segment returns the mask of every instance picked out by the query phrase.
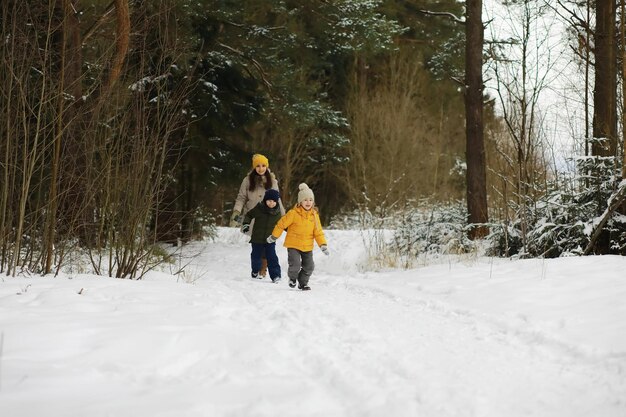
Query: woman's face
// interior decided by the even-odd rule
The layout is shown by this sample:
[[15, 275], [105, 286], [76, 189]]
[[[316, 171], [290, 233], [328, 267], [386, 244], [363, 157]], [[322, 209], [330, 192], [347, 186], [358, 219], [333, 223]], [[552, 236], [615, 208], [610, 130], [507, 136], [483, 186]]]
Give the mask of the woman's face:
[[258, 175], [264, 175], [267, 169], [267, 166], [263, 164], [260, 164], [256, 166], [255, 169]]

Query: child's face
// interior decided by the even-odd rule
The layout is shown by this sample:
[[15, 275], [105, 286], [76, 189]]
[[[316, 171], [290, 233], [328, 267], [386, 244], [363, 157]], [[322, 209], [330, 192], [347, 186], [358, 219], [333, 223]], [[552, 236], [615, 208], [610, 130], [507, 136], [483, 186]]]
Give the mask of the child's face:
[[266, 200], [266, 205], [270, 208], [274, 208], [277, 204], [277, 202], [273, 200], [268, 200], [270, 199]]
[[302, 200], [301, 205], [305, 210], [309, 210], [313, 207], [314, 203], [313, 199], [309, 198], [304, 198], [306, 199]]
[[255, 169], [258, 175], [264, 175], [267, 169], [267, 166], [263, 164], [260, 164], [256, 166]]

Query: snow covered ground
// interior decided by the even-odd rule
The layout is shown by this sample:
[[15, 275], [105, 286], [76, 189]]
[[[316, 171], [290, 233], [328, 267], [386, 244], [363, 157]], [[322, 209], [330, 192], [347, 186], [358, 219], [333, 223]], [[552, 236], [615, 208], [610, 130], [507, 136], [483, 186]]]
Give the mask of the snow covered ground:
[[[332, 256], [315, 251], [316, 268], [309, 293], [289, 289], [285, 278], [280, 284], [249, 279], [249, 244], [235, 229], [221, 228], [217, 239], [188, 246], [187, 255], [197, 254], [183, 279], [155, 271], [139, 282], [86, 275], [0, 279], [0, 417], [194, 416], [366, 416], [477, 417], [556, 416], [625, 417], [626, 413], [626, 258], [612, 256], [518, 261], [481, 258], [442, 262], [405, 271], [363, 272], [365, 249], [358, 231], [326, 231]], [[278, 253], [286, 277], [286, 250], [281, 246]]]

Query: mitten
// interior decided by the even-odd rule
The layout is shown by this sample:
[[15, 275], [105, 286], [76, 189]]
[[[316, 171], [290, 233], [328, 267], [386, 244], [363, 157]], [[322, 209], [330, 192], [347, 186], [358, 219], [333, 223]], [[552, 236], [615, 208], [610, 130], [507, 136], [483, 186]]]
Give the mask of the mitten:
[[321, 251], [327, 256], [329, 255], [329, 250], [326, 244], [320, 246]]
[[271, 243], [275, 243], [277, 239], [277, 238], [272, 235], [271, 235], [267, 237], [266, 241], [271, 244]]
[[230, 221], [229, 227], [238, 227], [241, 221], [241, 213], [238, 211], [233, 211]]
[[244, 224], [242, 227], [242, 233], [246, 234], [246, 232], [247, 234], [250, 228], [250, 225], [248, 224]]

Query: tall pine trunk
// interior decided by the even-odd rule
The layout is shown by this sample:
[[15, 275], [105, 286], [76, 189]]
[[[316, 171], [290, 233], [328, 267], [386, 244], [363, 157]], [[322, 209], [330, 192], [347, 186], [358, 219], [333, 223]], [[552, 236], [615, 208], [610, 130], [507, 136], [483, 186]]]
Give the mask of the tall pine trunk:
[[616, 34], [616, 0], [597, 0], [596, 5], [595, 57], [595, 78], [594, 101], [593, 130], [594, 141], [592, 145], [592, 155], [597, 156], [616, 156], [617, 148], [617, 83]]
[[[622, 69], [621, 79], [622, 87], [622, 179], [626, 179], [626, 14], [626, 0], [620, 0], [621, 17], [620, 22], [620, 34]], [[621, 212], [626, 214], [626, 202], [622, 207]]]
[[469, 237], [473, 239], [483, 237], [488, 233], [488, 229], [485, 225], [488, 219], [486, 184], [486, 164], [484, 144], [483, 117], [483, 89], [482, 66], [483, 35], [482, 12], [482, 0], [466, 0], [466, 13], [465, 90], [466, 129], [466, 154], [467, 172], [466, 176], [468, 220], [471, 226], [469, 230]]

